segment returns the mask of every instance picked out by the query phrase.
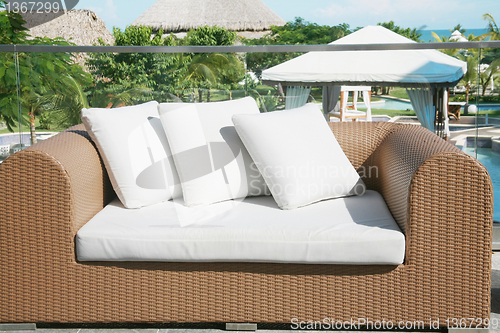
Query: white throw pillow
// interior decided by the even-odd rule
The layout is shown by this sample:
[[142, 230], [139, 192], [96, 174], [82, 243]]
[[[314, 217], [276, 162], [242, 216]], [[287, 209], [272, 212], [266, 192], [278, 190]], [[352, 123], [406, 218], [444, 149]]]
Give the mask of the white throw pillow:
[[144, 104], [113, 109], [103, 109], [95, 108], [82, 110], [82, 120], [90, 136], [96, 144], [107, 170], [114, 189], [123, 205], [128, 208], [138, 208], [182, 196], [179, 178], [174, 165], [167, 139], [158, 115], [158, 102], [149, 102]]
[[366, 187], [341, 148], [318, 107], [314, 104], [308, 104], [300, 108], [266, 113], [255, 115], [233, 115], [233, 122], [238, 133], [267, 183], [271, 192], [279, 207], [283, 209], [292, 209], [327, 199], [347, 196], [364, 194]]
[[167, 135], [181, 183], [184, 200], [186, 206], [206, 205], [227, 200], [267, 194], [267, 186], [235, 130], [232, 121], [232, 116], [236, 114], [259, 114], [259, 109], [254, 99], [250, 97], [237, 100], [207, 103], [163, 103], [159, 105], [160, 118]]

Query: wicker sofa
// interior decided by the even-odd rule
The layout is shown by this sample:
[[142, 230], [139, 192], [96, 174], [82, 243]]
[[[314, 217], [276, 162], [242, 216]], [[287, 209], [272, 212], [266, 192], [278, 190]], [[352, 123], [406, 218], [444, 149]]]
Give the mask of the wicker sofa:
[[396, 266], [323, 265], [255, 263], [83, 262], [75, 261], [75, 233], [109, 202], [114, 196], [100, 157], [82, 125], [71, 128], [58, 135], [11, 156], [0, 167], [0, 323], [275, 323], [290, 324], [292, 320], [312, 321], [330, 318], [338, 322], [361, 318], [396, 322], [440, 320], [439, 325], [444, 327], [448, 318], [489, 318], [490, 294], [492, 211], [492, 184], [486, 169], [475, 160], [421, 127], [388, 123], [331, 123], [330, 126], [355, 169], [377, 167], [378, 173], [366, 174], [364, 180], [368, 188], [380, 192], [406, 237], [406, 254], [404, 264]]

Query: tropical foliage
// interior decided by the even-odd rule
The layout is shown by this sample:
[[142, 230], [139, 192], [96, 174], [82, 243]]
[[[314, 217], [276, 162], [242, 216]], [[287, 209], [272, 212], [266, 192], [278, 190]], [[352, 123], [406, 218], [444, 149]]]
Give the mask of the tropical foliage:
[[454, 28], [449, 30], [452, 33], [456, 31], [459, 31], [462, 35], [465, 34], [466, 30], [466, 29], [463, 28], [461, 24], [457, 24]]
[[[91, 76], [83, 70], [81, 66], [75, 63], [73, 57], [70, 53], [19, 53], [15, 54], [9, 53], [0, 53], [0, 120], [4, 122], [12, 132], [16, 124], [30, 123], [31, 142], [36, 144], [35, 125], [35, 118], [45, 112], [50, 112], [55, 106], [53, 96], [68, 92], [68, 81], [80, 86], [90, 84]], [[25, 22], [20, 15], [12, 12], [4, 11], [0, 13], [0, 43], [10, 44], [45, 45], [70, 45], [61, 38], [38, 38], [30, 39], [23, 25]], [[4, 2], [0, 0], [0, 8], [4, 7]], [[17, 111], [20, 104], [21, 114]]]
[[[198, 88], [199, 102], [203, 101], [203, 89], [207, 89], [207, 96], [206, 100], [210, 102], [210, 89], [216, 89], [233, 90], [238, 89], [240, 81], [244, 79], [245, 74], [244, 59], [240, 56], [233, 53], [201, 53], [189, 55], [189, 63], [183, 72], [180, 88]], [[237, 37], [236, 32], [228, 31], [224, 28], [214, 26], [212, 27], [206, 26], [190, 31], [183, 42], [187, 45], [196, 46], [219, 46], [234, 45]]]
[[[443, 49], [442, 52], [466, 62], [467, 66], [467, 72], [462, 79], [460, 83], [465, 89], [465, 96], [462, 98], [461, 96], [453, 97], [457, 100], [464, 101], [468, 104], [472, 91], [481, 88], [481, 95], [485, 97], [489, 86], [500, 71], [500, 49], [466, 49], [460, 48], [460, 43], [450, 39], [445, 36], [438, 36], [436, 33], [432, 32], [434, 38], [436, 42], [456, 42], [457, 49]], [[479, 36], [475, 36], [471, 33], [466, 37], [468, 41], [495, 40], [500, 39], [500, 31], [492, 15], [486, 13], [482, 18], [488, 22], [488, 33]], [[449, 31], [451, 32], [458, 31], [464, 35], [466, 30], [459, 24]]]
[[467, 71], [461, 81], [466, 90], [466, 97], [465, 101], [467, 105], [469, 103], [469, 99], [471, 88], [477, 83], [478, 63], [478, 54], [476, 50], [472, 50], [458, 54], [457, 58], [467, 63]]
[[409, 28], [402, 28], [398, 26], [395, 25], [394, 21], [390, 21], [390, 22], [379, 23], [376, 25], [384, 27], [407, 38], [408, 38], [417, 42], [421, 42], [421, 39], [422, 33], [419, 32], [420, 29], [414, 28], [413, 29]]
[[[253, 81], [245, 75], [245, 61], [248, 69], [260, 77], [262, 70], [296, 57], [302, 53], [248, 53], [244, 55], [232, 53], [101, 53], [89, 54], [83, 67], [75, 62], [73, 55], [69, 53], [18, 53], [16, 58], [12, 53], [0, 53], [0, 120], [12, 130], [19, 124], [30, 124], [34, 143], [36, 139], [34, 134], [36, 117], [43, 126], [48, 128], [52, 125], [63, 128], [80, 122], [80, 110], [85, 107], [116, 107], [135, 104], [151, 100], [166, 101], [186, 99], [204, 101], [222, 98], [216, 90], [230, 91], [242, 89], [239, 82], [246, 79], [246, 90], [234, 94], [262, 95]], [[188, 32], [186, 37], [180, 38], [142, 26], [129, 26], [124, 31], [114, 28], [115, 46], [213, 46], [234, 45], [238, 39], [236, 33], [219, 27], [202, 27]], [[281, 27], [273, 26], [270, 33], [258, 39], [240, 39], [245, 45], [278, 45], [323, 44], [330, 43], [351, 33], [349, 25], [343, 24], [332, 26], [310, 23], [299, 17]], [[474, 51], [460, 48], [457, 42], [457, 48], [441, 51], [467, 62], [468, 71], [461, 82], [466, 89], [466, 100], [479, 83], [484, 95], [488, 86], [500, 71], [500, 49]], [[7, 11], [0, 11], [0, 44], [70, 45], [61, 38], [30, 38], [21, 16]], [[488, 33], [479, 37], [469, 34], [468, 40], [500, 40], [500, 31], [492, 15], [486, 14], [482, 17], [488, 22]], [[402, 28], [392, 21], [377, 24], [420, 43], [421, 34], [418, 28]], [[279, 101], [282, 97], [278, 90], [272, 89], [262, 94]], [[437, 42], [450, 42], [448, 37], [433, 35]], [[463, 35], [466, 30], [459, 24], [449, 31], [459, 30]], [[272, 109], [271, 105], [258, 101], [267, 109]], [[4, 7], [4, 0], [0, 0], [0, 8]], [[21, 106], [21, 116], [18, 112], [18, 102]]]
[[486, 94], [487, 89], [495, 75], [499, 73], [500, 73], [500, 58], [496, 58], [498, 59], [493, 60], [485, 70], [481, 71], [480, 70], [480, 75], [479, 77], [482, 90], [482, 96], [485, 96]]
[[483, 15], [483, 19], [487, 21], [488, 23], [488, 31], [487, 35], [489, 36], [490, 40], [500, 40], [500, 30], [493, 17], [491, 14], [487, 13], [488, 14]]
[[[447, 36], [441, 36], [437, 35], [434, 31], [431, 31], [432, 35], [436, 42], [441, 42], [439, 43], [446, 42], [457, 42], [454, 40], [449, 40], [451, 39]], [[440, 51], [450, 56], [456, 57], [458, 52], [460, 49], [456, 48], [458, 49], [442, 49], [438, 51]]]
[[[25, 22], [19, 14], [10, 11], [2, 10], [0, 13], [0, 44], [25, 44], [27, 35], [27, 29], [22, 26]], [[5, 0], [0, 0], [0, 9], [5, 9]]]
[[[116, 95], [129, 96], [133, 89], [136, 94], [136, 102], [142, 102], [154, 99], [164, 101], [173, 90], [173, 84], [180, 77], [179, 64], [183, 61], [182, 57], [174, 54], [152, 53], [96, 53], [90, 55], [87, 65], [95, 80], [95, 84], [90, 91], [90, 99], [94, 107], [105, 107], [124, 102], [116, 100]], [[148, 27], [129, 26], [123, 32], [114, 27], [115, 46], [170, 46], [175, 44], [174, 36], [163, 37], [163, 31], [159, 31], [152, 36], [152, 29]], [[101, 46], [106, 44], [100, 40]]]
[[[95, 106], [111, 106], [120, 101], [116, 100], [112, 105], [105, 97], [114, 98], [118, 96], [129, 96], [133, 94], [136, 103], [154, 99], [161, 102], [182, 97], [188, 88], [221, 89], [225, 88], [230, 89], [244, 78], [244, 65], [241, 59], [234, 54], [226, 54], [212, 53], [208, 54], [148, 53], [98, 53], [92, 54], [87, 64], [96, 81], [91, 93], [91, 103]], [[236, 39], [236, 33], [219, 27], [204, 27], [190, 31], [184, 39], [179, 39], [172, 35], [164, 37], [162, 29], [154, 34], [152, 28], [143, 26], [129, 26], [123, 32], [114, 28], [115, 46], [168, 46], [189, 45], [196, 46], [207, 45], [211, 46], [224, 45], [233, 45]], [[121, 101], [124, 105], [130, 102]]]

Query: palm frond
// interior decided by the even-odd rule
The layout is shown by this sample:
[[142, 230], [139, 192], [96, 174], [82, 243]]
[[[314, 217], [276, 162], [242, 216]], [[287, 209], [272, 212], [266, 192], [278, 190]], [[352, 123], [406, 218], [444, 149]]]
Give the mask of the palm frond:
[[488, 13], [483, 15], [483, 19], [487, 21], [488, 21], [488, 26], [487, 28], [489, 33], [484, 35], [488, 35], [490, 38], [490, 40], [500, 40], [500, 30], [493, 17], [490, 13]]

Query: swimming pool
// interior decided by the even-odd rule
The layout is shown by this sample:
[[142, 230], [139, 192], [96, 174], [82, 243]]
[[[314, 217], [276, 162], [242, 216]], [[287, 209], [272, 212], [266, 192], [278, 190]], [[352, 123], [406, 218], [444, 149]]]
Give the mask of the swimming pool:
[[[0, 146], [6, 145], [17, 144], [21, 143], [25, 145], [29, 145], [31, 136], [29, 133], [22, 133], [21, 135], [18, 133], [9, 133], [7, 134], [0, 134]], [[41, 141], [42, 140], [46, 139], [58, 133], [56, 132], [44, 132], [42, 133], [36, 133], [37, 140]]]
[[[25, 144], [29, 144], [30, 142], [30, 134], [23, 134], [19, 135], [18, 133], [16, 134], [10, 134], [0, 135], [0, 145], [7, 145], [21, 143]], [[21, 137], [21, 141], [20, 143], [20, 139]], [[39, 135], [36, 136], [39, 137]]]
[[[373, 109], [377, 109], [400, 110], [414, 110], [412, 104], [408, 102], [380, 97], [376, 97], [381, 99], [381, 101], [376, 101], [372, 102], [371, 107]], [[500, 104], [480, 104], [478, 109], [481, 111], [496, 111], [500, 110]], [[366, 110], [364, 103], [358, 103], [358, 109], [365, 108]], [[463, 106], [462, 109], [463, 112]]]
[[[477, 158], [487, 169], [489, 173], [492, 180], [494, 191], [494, 196], [495, 200], [494, 205], [494, 215], [493, 217], [494, 221], [500, 222], [500, 154], [493, 152], [491, 148], [478, 148], [477, 153]], [[464, 148], [464, 152], [474, 157], [474, 147], [468, 147]]]
[[[478, 109], [480, 111], [499, 111], [500, 109], [500, 104], [479, 104]], [[465, 110], [464, 109], [463, 105], [461, 108], [461, 111]], [[473, 104], [475, 103], [471, 103], [471, 105]]]
[[378, 102], [374, 102], [372, 105], [372, 109], [379, 109], [398, 110], [414, 110], [412, 104], [409, 102], [407, 102], [396, 100], [384, 98], [381, 98], [383, 102], [382, 103]]
[[[2, 163], [7, 157], [16, 152], [26, 148], [26, 147], [30, 146], [30, 141], [31, 135], [28, 133], [10, 133], [6, 134], [0, 134], [0, 163]], [[38, 133], [36, 134], [38, 142], [44, 140], [58, 133], [56, 132], [45, 132], [43, 133]]]
[[[411, 103], [403, 101], [390, 99], [388, 98], [378, 97], [376, 97], [382, 99], [379, 101], [373, 101], [371, 104], [371, 109], [377, 109], [398, 110], [413, 110]], [[357, 104], [358, 109], [361, 110], [366, 110], [366, 106], [365, 106], [364, 102], [362, 102]]]

